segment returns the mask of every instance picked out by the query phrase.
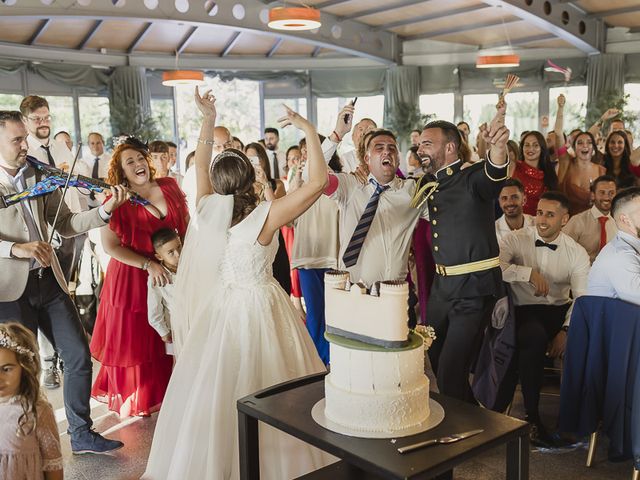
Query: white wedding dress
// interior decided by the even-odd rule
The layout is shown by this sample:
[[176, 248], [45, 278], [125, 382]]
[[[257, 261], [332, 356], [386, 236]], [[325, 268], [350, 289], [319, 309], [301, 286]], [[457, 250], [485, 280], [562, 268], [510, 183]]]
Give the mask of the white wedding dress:
[[[184, 289], [181, 300], [199, 304], [183, 305], [182, 312], [189, 310], [188, 319], [179, 319], [186, 334], [158, 419], [146, 472], [142, 479], [191, 479], [226, 480], [239, 478], [239, 451], [236, 400], [270, 386], [325, 369], [307, 332], [288, 296], [273, 278], [271, 266], [278, 247], [277, 233], [269, 246], [261, 246], [257, 240], [270, 208], [270, 202], [263, 203], [237, 225], [228, 228], [233, 200], [226, 196], [212, 195], [203, 198], [198, 206], [198, 215], [187, 236], [180, 266], [188, 274], [176, 282], [176, 290]], [[284, 480], [297, 477], [332, 463], [336, 459], [294, 438], [260, 423], [260, 457], [261, 479]], [[218, 255], [215, 251], [220, 242], [224, 248]]]

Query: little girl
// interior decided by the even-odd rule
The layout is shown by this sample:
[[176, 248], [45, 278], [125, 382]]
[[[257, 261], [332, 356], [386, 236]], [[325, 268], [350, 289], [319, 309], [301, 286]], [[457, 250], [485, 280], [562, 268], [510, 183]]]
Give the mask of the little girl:
[[16, 480], [29, 480], [34, 479], [63, 480], [63, 464], [57, 427], [53, 411], [49, 403], [41, 396], [39, 383], [40, 367], [37, 344], [34, 336], [29, 330], [17, 323], [0, 324], [0, 419], [0, 478]]

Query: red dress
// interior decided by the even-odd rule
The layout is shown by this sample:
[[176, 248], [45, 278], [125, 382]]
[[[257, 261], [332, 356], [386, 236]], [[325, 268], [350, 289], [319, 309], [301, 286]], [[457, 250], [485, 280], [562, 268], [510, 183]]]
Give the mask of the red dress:
[[544, 172], [541, 170], [530, 166], [523, 161], [517, 161], [515, 169], [513, 174], [513, 178], [518, 179], [523, 185], [525, 190], [526, 200], [523, 209], [524, 213], [535, 217], [537, 209], [537, 205], [541, 195], [547, 190], [544, 184]]
[[[139, 268], [130, 266], [112, 258], [107, 268], [94, 330], [90, 346], [92, 356], [102, 364], [91, 392], [93, 397], [108, 404], [110, 410], [118, 412], [123, 416], [146, 414], [159, 409], [172, 371], [173, 358], [166, 354], [164, 343], [154, 329], [149, 325], [147, 315], [147, 272]], [[188, 212], [184, 194], [173, 178], [161, 178], [156, 180], [161, 189], [167, 205], [167, 216], [163, 219], [158, 219], [145, 208], [127, 202], [114, 211], [108, 226], [118, 236], [122, 245], [152, 260], [154, 252], [150, 236], [160, 228], [176, 229], [183, 239], [186, 232]]]

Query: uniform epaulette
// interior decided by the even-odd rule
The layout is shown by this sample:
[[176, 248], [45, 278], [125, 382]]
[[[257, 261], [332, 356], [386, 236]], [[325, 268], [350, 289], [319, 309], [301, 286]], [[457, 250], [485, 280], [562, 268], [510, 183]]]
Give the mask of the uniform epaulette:
[[[439, 183], [437, 181], [425, 181], [428, 179], [424, 175], [416, 184], [416, 188], [411, 201], [409, 205], [413, 208], [420, 208], [435, 189], [438, 187]], [[421, 183], [426, 182], [424, 185]]]

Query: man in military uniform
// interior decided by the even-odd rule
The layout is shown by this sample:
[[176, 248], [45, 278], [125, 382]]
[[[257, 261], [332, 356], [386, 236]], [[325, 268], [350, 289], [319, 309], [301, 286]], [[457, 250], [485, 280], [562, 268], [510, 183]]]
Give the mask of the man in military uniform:
[[419, 152], [424, 163], [430, 163], [436, 175], [421, 179], [414, 201], [414, 206], [427, 201], [430, 218], [433, 254], [436, 264], [436, 275], [427, 307], [427, 321], [435, 329], [437, 338], [429, 351], [430, 359], [437, 378], [439, 390], [443, 394], [470, 402], [474, 401], [468, 380], [469, 370], [477, 352], [482, 335], [502, 286], [502, 277], [498, 259], [499, 251], [495, 230], [494, 202], [501, 190], [506, 177], [508, 160], [506, 144], [509, 138], [509, 131], [504, 124], [506, 105], [501, 100], [496, 116], [489, 126], [483, 126], [482, 130], [486, 141], [491, 145], [488, 159], [462, 169], [463, 161], [460, 157], [461, 135], [454, 123], [435, 121], [426, 125], [421, 134]]

